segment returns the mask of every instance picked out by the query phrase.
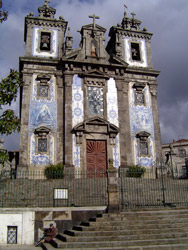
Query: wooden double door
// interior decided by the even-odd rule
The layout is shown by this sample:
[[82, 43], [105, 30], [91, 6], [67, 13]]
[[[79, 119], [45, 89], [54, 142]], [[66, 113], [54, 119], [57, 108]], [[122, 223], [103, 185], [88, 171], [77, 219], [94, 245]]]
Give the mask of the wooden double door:
[[95, 176], [100, 177], [104, 177], [106, 176], [107, 164], [107, 148], [106, 141], [98, 140], [100, 141], [92, 140], [87, 140], [86, 143], [86, 153], [87, 171], [89, 176], [91, 177], [95, 175]]

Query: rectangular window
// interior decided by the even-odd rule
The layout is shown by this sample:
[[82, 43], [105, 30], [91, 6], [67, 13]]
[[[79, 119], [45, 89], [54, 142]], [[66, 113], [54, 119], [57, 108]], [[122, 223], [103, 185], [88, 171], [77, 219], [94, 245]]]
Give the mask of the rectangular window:
[[47, 138], [38, 138], [38, 152], [41, 153], [47, 153]]
[[145, 104], [144, 93], [145, 92], [137, 91], [135, 93], [135, 104], [136, 104], [139, 105], [137, 104], [144, 105]]
[[41, 32], [41, 36], [40, 49], [42, 51], [50, 51], [51, 47], [51, 33], [47, 32]]
[[17, 244], [17, 226], [8, 226], [7, 229], [7, 244]]
[[103, 88], [97, 87], [89, 87], [91, 86], [87, 87], [87, 107], [88, 115], [91, 116], [103, 116], [104, 111], [103, 98]]
[[182, 157], [186, 157], [186, 150], [184, 149], [179, 149], [179, 156]]
[[140, 156], [147, 156], [149, 152], [148, 151], [148, 142], [146, 141], [140, 141]]
[[140, 48], [139, 43], [131, 43], [131, 50], [132, 60], [136, 61], [140, 61], [141, 60], [140, 53]]
[[39, 90], [38, 92], [39, 94], [38, 93], [39, 97], [48, 97], [49, 95], [49, 88], [48, 84], [46, 84], [40, 83], [39, 86]]

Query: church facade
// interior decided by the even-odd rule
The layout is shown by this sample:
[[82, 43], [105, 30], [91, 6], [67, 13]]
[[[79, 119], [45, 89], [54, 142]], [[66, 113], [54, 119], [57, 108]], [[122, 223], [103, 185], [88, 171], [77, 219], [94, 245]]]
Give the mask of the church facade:
[[151, 34], [145, 28], [141, 30], [141, 21], [135, 18], [135, 13], [129, 18], [125, 12], [121, 24], [111, 27], [107, 47], [105, 43], [105, 35], [106, 29], [97, 24], [97, 15], [90, 16], [93, 20], [91, 24], [83, 26], [80, 31], [81, 37], [79, 49], [73, 49], [73, 40], [66, 22], [62, 16], [55, 20], [55, 9], [49, 6], [46, 0], [43, 6], [38, 8], [39, 15], [35, 18], [32, 12], [25, 19], [25, 33], [24, 38], [26, 46], [25, 56], [20, 57], [20, 69], [23, 79], [23, 86], [20, 92], [21, 125], [20, 140], [20, 167], [38, 170], [49, 164], [63, 163], [67, 167], [72, 167], [83, 170], [106, 171], [111, 163], [116, 168], [137, 165], [147, 167], [154, 167], [156, 158], [161, 156], [161, 140], [157, 100], [157, 78], [159, 71], [153, 69], [151, 53]]

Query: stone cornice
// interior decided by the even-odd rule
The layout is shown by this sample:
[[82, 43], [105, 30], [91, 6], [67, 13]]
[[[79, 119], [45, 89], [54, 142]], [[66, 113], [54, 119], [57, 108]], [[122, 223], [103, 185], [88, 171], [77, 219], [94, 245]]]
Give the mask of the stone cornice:
[[102, 62], [101, 64], [100, 60], [98, 63], [97, 61], [94, 63], [88, 62], [90, 61], [85, 61], [73, 60], [62, 59], [62, 62], [69, 64], [88, 65], [96, 65], [98, 67], [100, 66], [105, 67], [103, 66], [108, 67], [122, 68], [126, 68], [126, 66], [124, 65], [117, 64], [113, 64], [109, 62], [108, 64], [108, 62], [106, 63]]
[[46, 26], [56, 28], [60, 28], [64, 30], [65, 33], [67, 26], [68, 22], [63, 19], [58, 19], [60, 20], [46, 18], [34, 17], [27, 16], [26, 18], [25, 16], [25, 26], [24, 37], [24, 41], [26, 41], [27, 29], [27, 27], [32, 26], [40, 26], [38, 27], [42, 26], [42, 27]]
[[129, 67], [126, 69], [126, 73], [136, 74], [140, 74], [152, 76], [158, 77], [158, 76], [160, 73], [160, 71], [152, 69], [153, 68], [149, 68], [133, 67]]
[[128, 37], [134, 37], [141, 38], [147, 40], [151, 40], [151, 38], [153, 34], [145, 31], [137, 30], [124, 29], [120, 27], [114, 26], [112, 26], [109, 33], [110, 38], [113, 34], [117, 32], [118, 33], [122, 35], [124, 35]]
[[31, 57], [19, 57], [20, 64], [21, 63], [26, 63], [31, 64], [29, 63], [36, 64], [50, 64], [55, 65], [53, 64], [57, 64], [61, 61], [58, 59], [47, 58]]
[[38, 25], [36, 26], [46, 26], [57, 27], [61, 27], [66, 28], [68, 22], [64, 20], [59, 20], [53, 19], [41, 18], [37, 17], [35, 18], [31, 17], [27, 17], [25, 18], [25, 22], [28, 26], [28, 24]]

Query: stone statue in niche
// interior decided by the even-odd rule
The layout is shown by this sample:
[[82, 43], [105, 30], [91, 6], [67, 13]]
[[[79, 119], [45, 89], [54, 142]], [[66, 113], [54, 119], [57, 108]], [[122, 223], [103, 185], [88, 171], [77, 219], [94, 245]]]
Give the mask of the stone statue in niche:
[[97, 57], [98, 56], [97, 49], [97, 42], [94, 38], [91, 42], [91, 56], [93, 57]]

